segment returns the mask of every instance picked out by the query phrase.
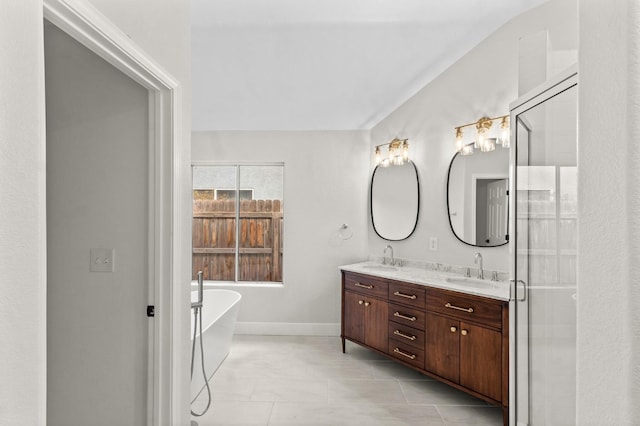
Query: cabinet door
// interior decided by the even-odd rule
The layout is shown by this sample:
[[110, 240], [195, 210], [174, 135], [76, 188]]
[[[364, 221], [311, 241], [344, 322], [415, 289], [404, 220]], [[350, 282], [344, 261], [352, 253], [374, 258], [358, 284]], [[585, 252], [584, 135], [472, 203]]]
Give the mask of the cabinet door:
[[459, 321], [433, 314], [427, 312], [426, 319], [426, 337], [425, 364], [426, 370], [457, 383], [459, 381], [460, 373], [459, 346], [459, 330], [460, 326]]
[[501, 333], [482, 327], [460, 322], [460, 384], [475, 391], [498, 401], [502, 401], [502, 386], [501, 375], [502, 359], [501, 342], [502, 338]]
[[362, 343], [365, 343], [364, 305], [364, 297], [356, 293], [345, 291], [344, 294], [344, 336]]
[[366, 298], [364, 302], [365, 334], [365, 343], [369, 346], [384, 352], [388, 351], [388, 306], [387, 302], [379, 299]]

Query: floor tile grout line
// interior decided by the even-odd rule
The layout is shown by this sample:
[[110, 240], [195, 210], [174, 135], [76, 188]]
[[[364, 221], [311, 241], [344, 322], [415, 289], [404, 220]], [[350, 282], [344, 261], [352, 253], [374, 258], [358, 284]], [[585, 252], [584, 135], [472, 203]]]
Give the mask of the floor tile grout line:
[[448, 424], [444, 417], [444, 416], [441, 412], [438, 405], [434, 405], [434, 406], [436, 410], [440, 416], [442, 421], [445, 426]]

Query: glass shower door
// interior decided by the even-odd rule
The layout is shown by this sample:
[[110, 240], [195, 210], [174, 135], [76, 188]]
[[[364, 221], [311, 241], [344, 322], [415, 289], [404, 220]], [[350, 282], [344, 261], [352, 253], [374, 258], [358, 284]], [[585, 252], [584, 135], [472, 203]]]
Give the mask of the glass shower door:
[[512, 252], [513, 299], [511, 303], [512, 325], [511, 345], [512, 351], [511, 424], [524, 425], [575, 425], [576, 367], [576, 306], [577, 282], [576, 278], [577, 234], [577, 77], [574, 73], [557, 80], [547, 89], [513, 109], [511, 115], [516, 141], [511, 160], [513, 175], [511, 190], [515, 195], [511, 213], [513, 218], [511, 235], [515, 236]]

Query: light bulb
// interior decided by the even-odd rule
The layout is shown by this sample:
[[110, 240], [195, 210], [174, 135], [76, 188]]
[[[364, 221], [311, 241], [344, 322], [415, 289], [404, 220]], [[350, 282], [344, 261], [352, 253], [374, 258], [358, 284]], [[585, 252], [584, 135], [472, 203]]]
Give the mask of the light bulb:
[[510, 132], [509, 125], [508, 116], [506, 116], [502, 118], [501, 127], [501, 137], [500, 139], [502, 144], [504, 148], [509, 148], [510, 146]]
[[484, 143], [481, 149], [482, 152], [487, 152], [494, 151], [496, 147], [496, 138], [488, 138], [486, 139], [485, 139]]
[[405, 140], [403, 143], [402, 154], [403, 162], [408, 160], [409, 158], [409, 146], [407, 141]]
[[472, 155], [474, 151], [474, 144], [469, 144], [465, 146], [464, 146], [461, 151], [461, 155]]
[[456, 135], [455, 146], [456, 152], [461, 152], [463, 148], [463, 142], [462, 137], [463, 139], [463, 133], [461, 129], [462, 128], [456, 128]]

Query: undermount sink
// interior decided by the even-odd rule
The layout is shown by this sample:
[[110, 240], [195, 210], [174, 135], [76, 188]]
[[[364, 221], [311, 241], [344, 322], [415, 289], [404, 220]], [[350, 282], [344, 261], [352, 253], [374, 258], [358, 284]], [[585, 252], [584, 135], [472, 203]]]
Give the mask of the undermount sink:
[[444, 280], [449, 283], [463, 286], [467, 287], [478, 288], [496, 288], [496, 282], [492, 281], [477, 279], [466, 277], [448, 277]]
[[368, 269], [380, 271], [395, 271], [398, 269], [397, 268], [393, 266], [383, 265], [364, 265], [363, 268]]

